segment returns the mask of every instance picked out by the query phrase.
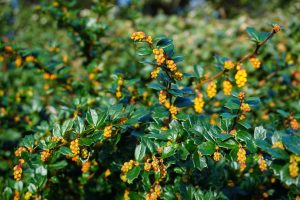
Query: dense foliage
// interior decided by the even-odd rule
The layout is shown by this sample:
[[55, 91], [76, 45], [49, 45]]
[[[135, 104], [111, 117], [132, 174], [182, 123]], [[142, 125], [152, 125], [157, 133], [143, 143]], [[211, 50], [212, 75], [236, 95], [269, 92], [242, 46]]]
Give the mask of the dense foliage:
[[[83, 10], [75, 1], [46, 1], [28, 8], [31, 12], [20, 13], [20, 17], [15, 19], [15, 28], [6, 23], [3, 28], [0, 49], [0, 174], [0, 199], [106, 199], [268, 199], [300, 199], [300, 178], [299, 173], [300, 151], [300, 105], [299, 30], [299, 20], [292, 15], [298, 12], [292, 7], [287, 17], [278, 10], [276, 23], [270, 23], [275, 17], [271, 15], [253, 21], [244, 16], [236, 19], [220, 21], [210, 14], [212, 7], [208, 4], [204, 5], [207, 13], [189, 12], [183, 17], [163, 15], [145, 16], [137, 10], [143, 5], [138, 1], [124, 7], [113, 6], [105, 1], [100, 1]], [[5, 3], [0, 18], [5, 19], [13, 13]], [[30, 23], [30, 28], [21, 27]]]

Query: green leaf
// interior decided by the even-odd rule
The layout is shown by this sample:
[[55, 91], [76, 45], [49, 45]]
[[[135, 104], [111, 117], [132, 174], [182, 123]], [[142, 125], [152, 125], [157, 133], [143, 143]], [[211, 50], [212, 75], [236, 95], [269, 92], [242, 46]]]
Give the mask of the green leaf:
[[135, 160], [139, 161], [143, 161], [142, 160], [145, 156], [146, 150], [146, 146], [142, 143], [140, 143], [140, 144], [136, 146], [135, 151]]
[[32, 135], [26, 135], [22, 141], [22, 143], [25, 147], [29, 148], [33, 148], [34, 144], [34, 136]]
[[268, 148], [271, 148], [271, 145], [265, 141], [260, 139], [256, 139], [255, 142], [256, 145], [264, 151], [266, 152], [270, 149]]
[[268, 152], [273, 158], [287, 160], [289, 159], [289, 156], [285, 151], [278, 148], [269, 148]]
[[195, 75], [196, 78], [199, 79], [203, 76], [204, 72], [204, 70], [202, 66], [198, 65], [194, 65], [193, 67]]
[[285, 135], [284, 137], [283, 135], [282, 141], [286, 148], [290, 151], [296, 154], [296, 155], [300, 156], [300, 138], [297, 136]]
[[95, 128], [98, 122], [98, 115], [94, 109], [90, 109], [87, 113], [87, 120], [89, 124], [94, 126]]
[[131, 170], [127, 172], [127, 180], [130, 185], [133, 181], [135, 179], [139, 176], [141, 169], [141, 167], [139, 166], [134, 166]]
[[163, 90], [164, 88], [164, 86], [160, 84], [155, 82], [151, 82], [151, 83], [147, 85], [148, 87], [153, 89], [156, 90]]
[[92, 145], [95, 141], [95, 139], [93, 138], [80, 138], [80, 142], [79, 140], [80, 145], [84, 146], [88, 146]]
[[199, 152], [194, 152], [193, 156], [192, 154], [193, 163], [194, 167], [200, 170], [201, 170], [206, 167], [207, 167], [206, 159], [204, 157], [200, 157], [198, 153]]
[[252, 137], [248, 132], [244, 131], [238, 131], [235, 136], [237, 139], [245, 142], [252, 139]]
[[57, 170], [65, 168], [68, 164], [66, 160], [62, 160], [62, 161], [57, 162], [53, 164], [49, 164], [48, 167], [50, 170]]
[[199, 151], [200, 151], [202, 155], [212, 155], [214, 153], [215, 149], [215, 144], [212, 142], [210, 141], [206, 141], [208, 142], [204, 142], [199, 145]]
[[77, 117], [75, 121], [75, 130], [77, 134], [81, 134], [85, 129], [84, 121], [79, 117]]
[[64, 122], [61, 128], [61, 130], [62, 135], [63, 137], [66, 132], [71, 130], [73, 126], [73, 120], [70, 119], [65, 121]]
[[184, 60], [184, 57], [182, 56], [175, 56], [177, 57], [173, 57], [172, 60], [176, 63], [180, 62]]
[[58, 152], [63, 155], [67, 155], [72, 154], [72, 150], [71, 152], [70, 148], [63, 146], [61, 147], [60, 148]]
[[143, 46], [137, 49], [137, 54], [140, 56], [144, 56], [152, 54], [152, 49], [148, 46]]
[[60, 124], [55, 124], [52, 132], [53, 134], [53, 136], [60, 138], [62, 138], [61, 129], [59, 125]]
[[248, 27], [247, 26], [246, 31], [250, 37], [252, 41], [259, 42], [260, 42], [259, 37], [259, 33], [252, 27]]
[[175, 148], [171, 146], [166, 146], [166, 148], [165, 146], [162, 154], [162, 158], [164, 159], [174, 155], [175, 153]]

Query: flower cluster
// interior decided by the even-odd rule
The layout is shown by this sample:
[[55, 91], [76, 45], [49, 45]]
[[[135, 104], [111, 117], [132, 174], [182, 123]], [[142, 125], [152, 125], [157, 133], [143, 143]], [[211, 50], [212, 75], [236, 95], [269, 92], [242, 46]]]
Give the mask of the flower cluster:
[[174, 78], [179, 81], [183, 79], [183, 74], [181, 72], [177, 71], [176, 71], [174, 75]]
[[158, 172], [159, 170], [160, 174], [160, 179], [165, 178], [166, 174], [167, 174], [166, 167], [164, 164], [164, 160], [162, 159], [158, 159], [157, 157], [153, 156], [152, 155], [152, 159], [148, 158], [144, 164], [144, 170], [147, 171], [154, 170], [152, 171]]
[[161, 48], [157, 49], [153, 49], [153, 53], [154, 53], [157, 64], [158, 66], [159, 64], [159, 66], [163, 64], [165, 60], [164, 52], [165, 51]]
[[156, 69], [155, 67], [151, 73], [151, 77], [152, 79], [156, 79], [159, 73], [161, 68], [160, 67], [156, 67]]
[[300, 129], [300, 125], [295, 118], [291, 116], [290, 118], [289, 116], [290, 125], [292, 129], [296, 130]]
[[224, 68], [228, 70], [229, 70], [233, 69], [235, 65], [231, 60], [228, 60], [224, 62]]
[[216, 150], [213, 155], [213, 159], [216, 161], [219, 161], [221, 159], [221, 155], [219, 151], [219, 147], [217, 145], [215, 149], [216, 149]]
[[197, 96], [194, 100], [194, 108], [197, 113], [202, 113], [203, 111], [204, 104], [203, 95], [200, 93], [199, 92]]
[[19, 159], [19, 164], [18, 164], [15, 166], [14, 166], [13, 170], [15, 171], [13, 172], [14, 178], [17, 182], [18, 181], [21, 179], [23, 170], [22, 169], [22, 165], [23, 165], [25, 161], [23, 159]]
[[130, 194], [129, 190], [126, 189], [123, 196], [124, 200], [130, 200], [129, 194]]
[[290, 158], [289, 170], [290, 176], [294, 178], [298, 176], [299, 174], [299, 169], [298, 165], [297, 158], [295, 155], [291, 155]]
[[79, 140], [78, 138], [70, 142], [70, 148], [72, 153], [71, 157], [72, 155], [72, 160], [75, 161], [77, 161], [79, 158], [80, 149], [79, 146]]
[[255, 69], [259, 69], [261, 65], [261, 63], [259, 59], [255, 57], [251, 57], [253, 58], [250, 58], [250, 61], [252, 65]]
[[84, 162], [82, 165], [81, 171], [84, 173], [88, 172], [90, 168], [91, 164], [91, 162], [87, 161], [88, 162]]
[[251, 109], [248, 103], [241, 103], [240, 109], [244, 112], [250, 112], [251, 110]]
[[167, 95], [166, 91], [162, 90], [161, 90], [159, 94], [159, 102], [160, 104], [164, 104], [166, 101], [167, 97], [166, 93]]
[[88, 157], [89, 153], [87, 149], [85, 148], [84, 147], [81, 151], [81, 156], [84, 160], [85, 159]]
[[167, 60], [166, 63], [168, 69], [173, 72], [174, 71], [178, 70], [177, 69], [176, 63], [172, 60]]
[[177, 107], [173, 105], [172, 104], [169, 108], [169, 112], [170, 112], [172, 118], [175, 119], [176, 119], [176, 114], [177, 116], [178, 111]]
[[277, 141], [273, 143], [272, 148], [278, 148], [284, 150], [285, 149], [283, 143], [281, 141]]
[[107, 137], [107, 139], [112, 137], [112, 130], [113, 126], [111, 125], [109, 125], [104, 128], [104, 133], [103, 134], [106, 139]]
[[223, 91], [225, 96], [229, 96], [231, 92], [232, 88], [232, 85], [230, 81], [226, 80], [224, 81], [223, 82]]
[[145, 199], [146, 200], [155, 200], [159, 199], [159, 198], [161, 194], [161, 186], [158, 184], [157, 184], [152, 188], [151, 188], [150, 192], [146, 194]]
[[118, 84], [116, 91], [116, 97], [119, 98], [122, 96], [122, 92], [121, 91], [123, 84], [124, 86], [124, 81], [121, 77], [120, 79], [119, 77]]
[[247, 80], [247, 73], [245, 69], [241, 68], [242, 69], [238, 69], [236, 75], [235, 73], [235, 77], [236, 83], [238, 87], [242, 87], [246, 84]]
[[132, 166], [138, 166], [140, 163], [136, 161], [132, 160], [131, 160], [127, 162], [124, 162], [124, 163], [121, 168], [121, 172], [122, 172], [120, 176], [121, 180], [124, 182], [128, 181], [127, 180], [126, 173], [134, 167]]
[[258, 159], [259, 168], [262, 172], [267, 170], [267, 163], [265, 159], [264, 159], [262, 155], [259, 155], [259, 161]]
[[46, 162], [51, 154], [50, 151], [51, 150], [45, 150], [41, 152], [41, 160], [44, 162]]
[[146, 38], [146, 34], [143, 32], [134, 32], [133, 34], [132, 32], [131, 38], [132, 40], [137, 41], [141, 41]]
[[240, 145], [239, 144], [239, 149], [237, 153], [237, 160], [240, 166], [240, 171], [243, 172], [245, 170], [246, 166], [246, 152], [244, 148]]
[[216, 87], [217, 89], [216, 83], [213, 81], [209, 83], [207, 89], [207, 94], [209, 98], [213, 98], [216, 94], [217, 92]]
[[23, 152], [27, 151], [28, 150], [24, 147], [19, 147], [15, 152], [15, 156], [18, 157], [20, 157], [21, 156]]

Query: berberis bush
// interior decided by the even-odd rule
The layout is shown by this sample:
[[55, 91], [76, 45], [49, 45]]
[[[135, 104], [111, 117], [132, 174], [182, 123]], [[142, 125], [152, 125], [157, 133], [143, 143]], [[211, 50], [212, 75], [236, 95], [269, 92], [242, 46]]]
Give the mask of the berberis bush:
[[[299, 72], [288, 50], [280, 56], [274, 47], [281, 42], [273, 39], [279, 35], [283, 38], [288, 37], [280, 24], [265, 25], [269, 32], [260, 32], [257, 28], [249, 27], [244, 29], [248, 34], [249, 41], [248, 52], [228, 49], [231, 56], [215, 55], [204, 67], [194, 63], [193, 68], [185, 66], [183, 57], [176, 53], [176, 41], [171, 40], [171, 35], [151, 35], [138, 29], [130, 35], [125, 30], [124, 38], [109, 18], [110, 7], [104, 0], [94, 4], [87, 14], [79, 16], [79, 10], [74, 1], [56, 1], [34, 8], [37, 15], [53, 20], [64, 31], [68, 32], [69, 39], [62, 40], [62, 44], [50, 43], [43, 46], [28, 47], [11, 40], [3, 40], [0, 47], [1, 75], [0, 95], [1, 145], [0, 156], [1, 160], [0, 199], [99, 199], [198, 199], [300, 199], [300, 185], [299, 166], [300, 158], [299, 91]], [[97, 20], [91, 22], [91, 15]]]

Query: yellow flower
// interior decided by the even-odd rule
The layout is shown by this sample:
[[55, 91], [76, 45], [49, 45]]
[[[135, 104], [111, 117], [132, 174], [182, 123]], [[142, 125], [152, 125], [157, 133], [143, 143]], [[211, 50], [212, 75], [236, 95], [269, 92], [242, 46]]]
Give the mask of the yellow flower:
[[232, 88], [232, 85], [230, 81], [225, 80], [223, 83], [223, 91], [225, 96], [229, 96], [231, 92]]
[[73, 158], [74, 157], [78, 156], [80, 152], [79, 143], [79, 139], [76, 139], [70, 142], [70, 147], [72, 154]]
[[22, 57], [18, 56], [15, 61], [15, 64], [18, 69], [22, 64]]
[[173, 119], [176, 119], [176, 115], [178, 112], [177, 107], [176, 107], [173, 105], [171, 105], [169, 109], [169, 111]]
[[177, 71], [178, 72], [175, 72], [174, 76], [176, 80], [180, 81], [181, 80], [183, 79], [183, 74], [181, 72]]
[[90, 163], [89, 161], [82, 164], [81, 172], [82, 171], [84, 173], [88, 172], [91, 165], [91, 161]]
[[156, 79], [160, 71], [160, 67], [156, 67], [156, 69], [155, 67], [151, 73], [151, 77], [152, 79]]
[[159, 49], [153, 49], [153, 53], [154, 53], [157, 64], [158, 66], [159, 64], [159, 66], [163, 64], [165, 60], [164, 54], [164, 50], [161, 48]]
[[207, 94], [209, 98], [214, 98], [212, 97], [216, 96], [217, 91], [216, 88], [217, 88], [216, 83], [212, 81], [212, 82], [209, 83], [207, 89]]
[[245, 69], [241, 69], [239, 70], [238, 70], [235, 76], [236, 83], [238, 87], [243, 87], [247, 81], [247, 73]]
[[168, 70], [169, 68], [170, 70], [171, 71], [176, 71], [177, 70], [176, 63], [172, 60], [167, 60], [166, 62]]
[[141, 40], [145, 39], [146, 35], [144, 32], [134, 32], [133, 34], [132, 32], [131, 38], [132, 40], [137, 41], [143, 41]]
[[18, 181], [21, 179], [22, 175], [22, 170], [21, 163], [19, 164], [13, 167], [15, 168], [13, 168], [14, 172], [13, 171], [14, 178], [17, 182]]
[[224, 62], [224, 68], [229, 70], [233, 69], [235, 65], [234, 64], [231, 60], [228, 60]]
[[261, 65], [261, 63], [258, 58], [254, 57], [250, 58], [250, 61], [252, 65], [255, 69], [259, 69]]
[[251, 110], [251, 109], [248, 103], [242, 103], [240, 109], [244, 112], [250, 112]]
[[273, 31], [276, 33], [281, 30], [281, 29], [280, 25], [276, 24], [274, 24], [273, 27]]
[[124, 197], [123, 195], [124, 200], [130, 200], [129, 193], [130, 193], [129, 190], [126, 189], [124, 193]]
[[259, 158], [258, 162], [259, 166], [259, 168], [262, 172], [267, 170], [267, 163], [265, 159], [264, 159], [262, 155], [260, 155]]
[[26, 57], [25, 60], [27, 62], [34, 62], [35, 61], [35, 57], [31, 55], [30, 55]]
[[160, 104], [164, 104], [165, 103], [167, 98], [166, 91], [162, 90], [161, 90], [159, 94], [159, 102]]
[[110, 169], [107, 169], [104, 174], [104, 175], [106, 178], [111, 175], [111, 173]]
[[111, 125], [109, 125], [105, 127], [104, 130], [104, 137], [106, 138], [110, 138], [112, 135], [112, 127], [114, 126]]
[[47, 161], [50, 155], [51, 155], [49, 150], [45, 150], [41, 152], [41, 159], [43, 162]]
[[221, 155], [217, 150], [215, 153], [214, 151], [213, 158], [215, 161], [219, 161], [221, 159]]
[[241, 172], [244, 171], [245, 167], [246, 169], [246, 152], [244, 148], [240, 145], [239, 148], [237, 155], [237, 160], [240, 165], [240, 170]]
[[204, 104], [203, 95], [200, 93], [199, 92], [197, 96], [194, 100], [194, 106], [195, 112], [200, 113], [204, 112], [203, 111]]
[[275, 144], [272, 145], [272, 148], [278, 148], [284, 150], [285, 149], [282, 142], [281, 141], [277, 141], [273, 143]]
[[31, 196], [32, 198], [32, 193], [28, 191], [27, 191], [24, 196], [24, 199], [26, 200], [30, 200]]

